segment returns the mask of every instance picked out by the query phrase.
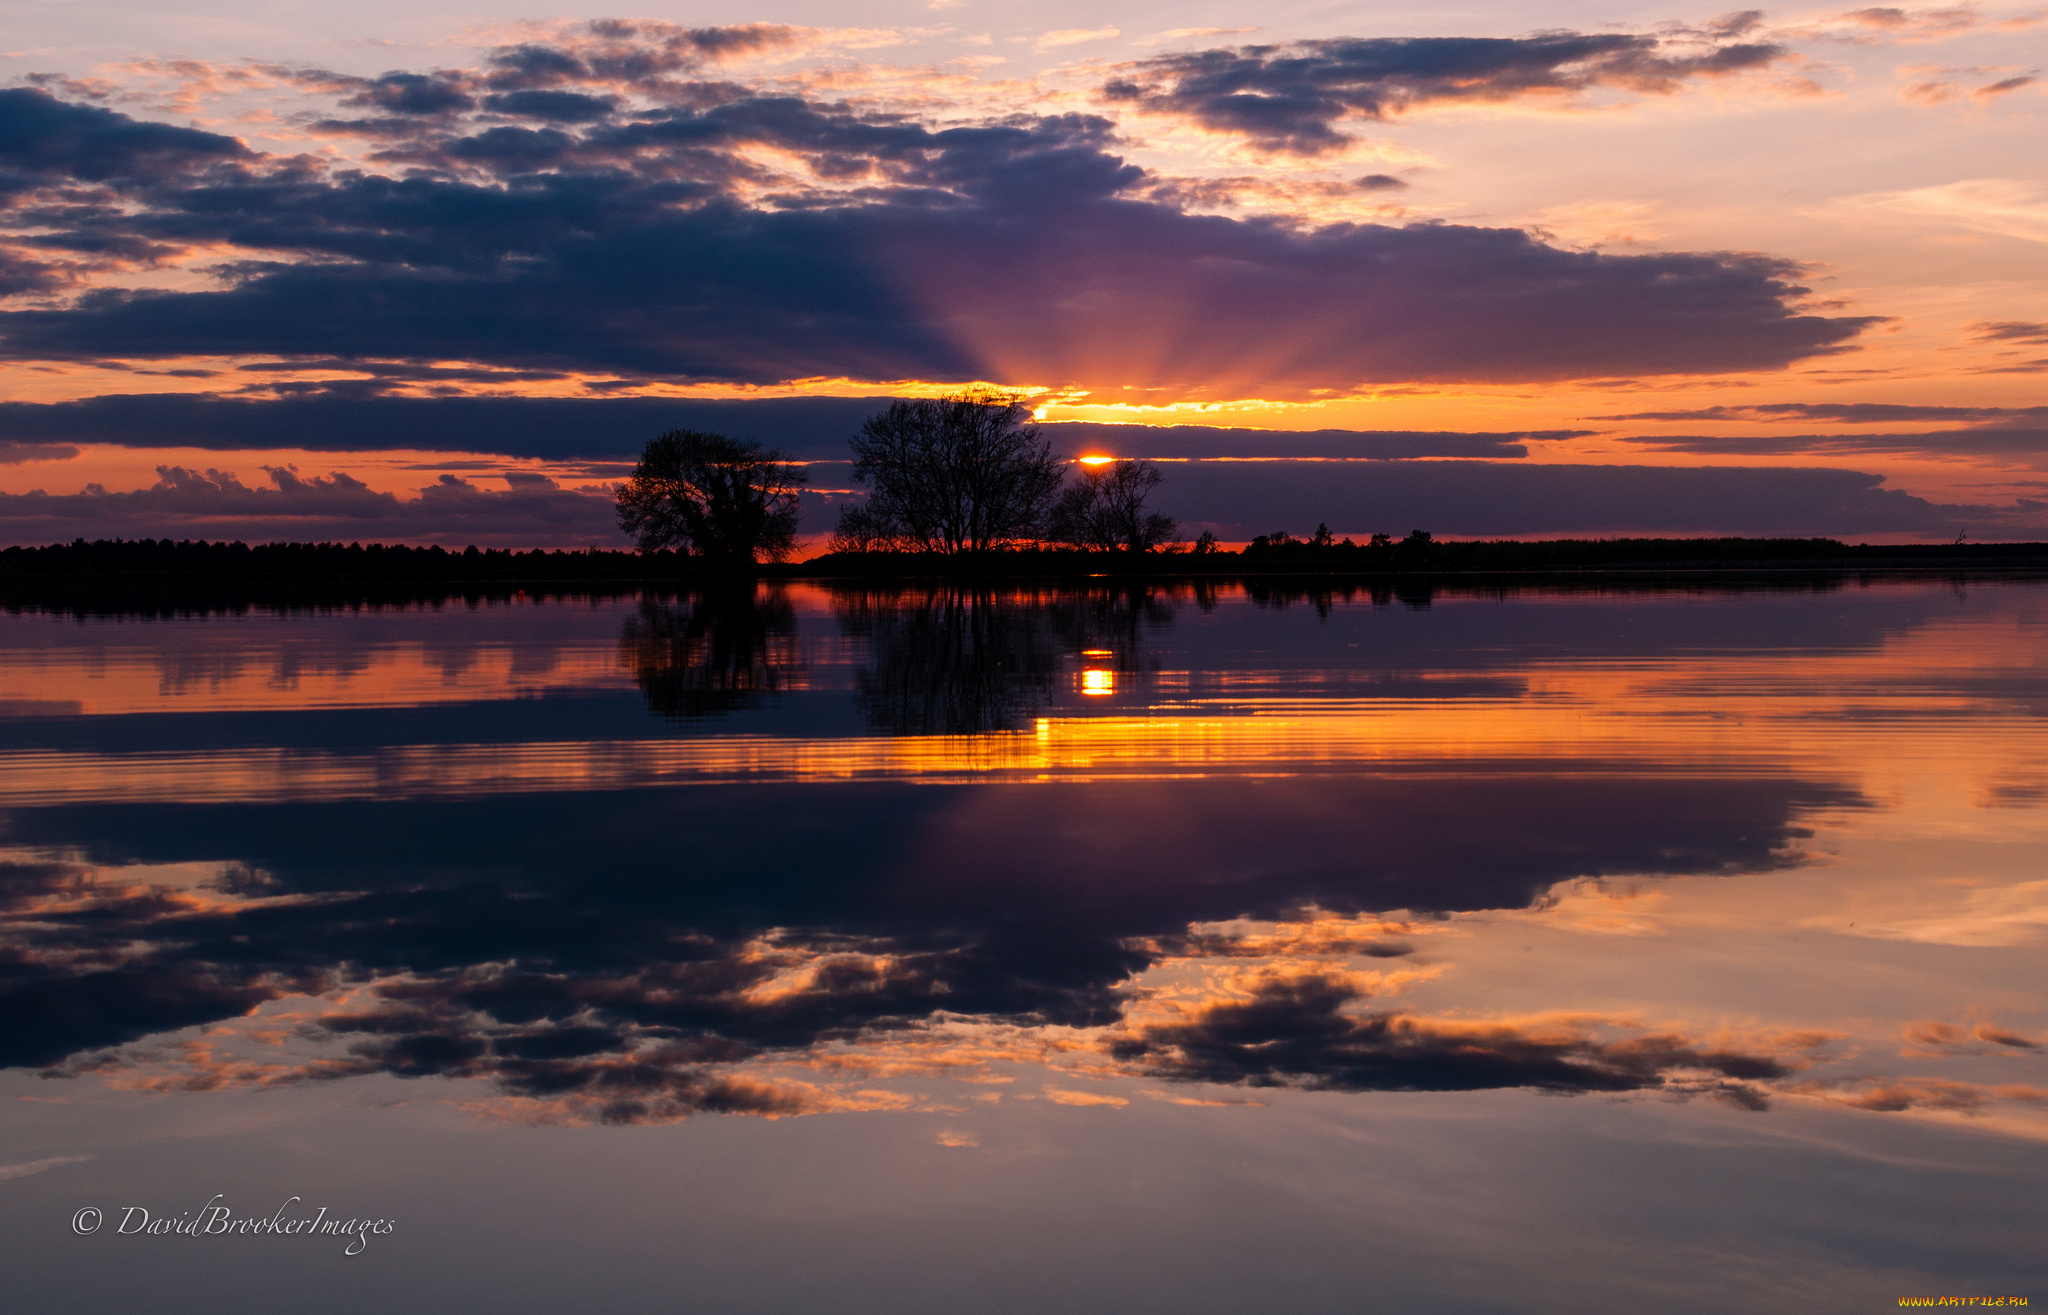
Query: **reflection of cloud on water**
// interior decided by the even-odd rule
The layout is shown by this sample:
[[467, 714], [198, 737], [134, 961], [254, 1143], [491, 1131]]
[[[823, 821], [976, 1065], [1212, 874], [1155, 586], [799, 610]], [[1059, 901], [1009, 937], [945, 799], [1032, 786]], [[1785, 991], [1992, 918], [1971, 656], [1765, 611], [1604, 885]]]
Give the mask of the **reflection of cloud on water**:
[[1795, 1064], [1764, 1052], [1707, 1048], [1695, 1039], [1671, 1031], [1602, 1041], [1593, 1034], [1601, 1023], [1613, 1029], [1615, 1020], [1499, 1021], [1436, 1019], [1389, 1012], [1355, 1013], [1348, 1008], [1364, 996], [1356, 983], [1333, 975], [1271, 976], [1247, 999], [1228, 999], [1181, 1011], [1178, 1017], [1141, 1026], [1111, 1042], [1111, 1053], [1140, 1074], [1188, 1082], [1348, 1091], [1459, 1091], [1522, 1087], [1556, 1093], [1659, 1091], [1674, 1094], [1713, 1094], [1753, 1109], [1766, 1104], [1764, 1083], [1789, 1076]]
[[1810, 925], [1823, 925], [1840, 934], [1942, 945], [1978, 947], [2018, 946], [2036, 942], [2048, 928], [2048, 880], [1962, 890], [1959, 898], [1921, 916], [1842, 925], [1838, 917], [1816, 920]]
[[[1849, 1027], [1878, 1071], [1850, 1073], [1858, 1043], [1753, 1021], [1841, 1017], [1828, 954], [1872, 954], [1871, 938], [1986, 947], [2039, 934], [2033, 867], [1998, 889], [1914, 883], [1906, 900], [1852, 866], [1744, 881], [1673, 882], [1804, 869], [1810, 826], [1925, 828], [1928, 862], [1957, 866], [1953, 817], [1884, 773], [1924, 769], [1931, 725], [2029, 710], [2019, 636], [1979, 624], [1963, 657], [1919, 601], [1844, 596], [1805, 610], [1726, 600], [1651, 610], [1596, 600], [1487, 609], [1439, 595], [1425, 612], [1371, 612], [1377, 598], [1264, 586], [1219, 617], [1199, 592], [859, 589], [739, 597], [685, 596], [597, 617], [602, 644], [561, 634], [561, 671], [598, 664], [610, 695], [540, 700], [501, 682], [515, 657], [447, 666], [448, 689], [476, 703], [282, 718], [256, 710], [246, 672], [195, 753], [188, 721], [165, 715], [20, 722], [0, 869], [0, 1061], [157, 1092], [279, 1088], [370, 1076], [410, 1079], [492, 1117], [572, 1123], [868, 1109], [952, 1110], [988, 1094], [1239, 1103], [1262, 1091], [1532, 1090], [1831, 1103], [1877, 1113], [1988, 1120], [2025, 1108], [2032, 1023], [1929, 1023], [1898, 1063], [1899, 1024]], [[1765, 942], [1813, 908], [1832, 871], [1857, 877], [1854, 937], [1823, 939], [1808, 976]], [[1801, 660], [1759, 689], [1759, 618], [1785, 619]], [[2009, 806], [1968, 820], [2020, 865], [2034, 821]], [[1075, 656], [1114, 676], [1113, 718], [1078, 706]], [[1538, 931], [1571, 937], [1565, 958], [1522, 955]], [[1849, 693], [1900, 715], [1835, 715]], [[1762, 966], [1769, 980], [1746, 996], [1731, 981]], [[1957, 1017], [1949, 1000], [1914, 1003], [1915, 1015]], [[1884, 677], [1901, 660], [1927, 680]]]
[[[706, 1074], [781, 1060], [837, 1064], [826, 1052], [955, 1025], [1021, 1028], [981, 1065], [1101, 1048], [1068, 1034], [1124, 1024], [1146, 973], [1202, 958], [1266, 969], [1357, 959], [1390, 985], [1441, 970], [1408, 954], [1444, 926], [1427, 918], [1366, 916], [1382, 908], [1451, 911], [1523, 907], [1558, 880], [1598, 873], [1727, 873], [1789, 866], [1803, 811], [1844, 801], [1841, 789], [1795, 779], [1655, 778], [1596, 763], [1566, 774], [1549, 770], [1458, 776], [1312, 778], [1263, 788], [1228, 780], [1019, 787], [749, 786], [462, 801], [16, 811], [11, 824], [21, 841], [93, 834], [92, 852], [24, 849], [3, 888], [11, 970], [0, 982], [0, 1004], [26, 1024], [10, 1029], [4, 1062], [40, 1066], [370, 979], [376, 992], [291, 1024], [332, 1049], [278, 1074], [235, 1077], [258, 1085], [369, 1073], [487, 1077], [525, 1099], [666, 1100], [683, 1109], [746, 1105]], [[158, 872], [225, 843], [244, 854], [211, 887], [123, 880], [121, 860]], [[881, 1045], [877, 1063], [923, 1062]], [[1490, 826], [1464, 824], [1481, 806]]]
[[[959, 1098], [891, 1085], [929, 1077], [1000, 1085], [1024, 1067], [1049, 1076], [1039, 1094], [1057, 1105], [1121, 1107], [1145, 1083], [1166, 1083], [1162, 1098], [1214, 1105], [1222, 1090], [1469, 1091], [1510, 1088], [1569, 1094], [1704, 1096], [1759, 1110], [1778, 1095], [1875, 1112], [1986, 1118], [2011, 1105], [2042, 1105], [2042, 1092], [2023, 1083], [1975, 1083], [1940, 1077], [1843, 1075], [1828, 1032], [1651, 1024], [1633, 1015], [1582, 1011], [1515, 1016], [1430, 1012], [1398, 1002], [1414, 986], [1456, 971], [1436, 950], [1466, 943], [1460, 918], [1395, 919], [1310, 909], [1293, 918], [1184, 924], [1180, 932], [1125, 939], [1121, 959], [1096, 963], [1090, 992], [1069, 995], [1062, 1020], [1047, 978], [987, 981], [1026, 965], [991, 957], [988, 929], [930, 930], [917, 937], [775, 930], [732, 941], [668, 926], [654, 932], [671, 947], [658, 961], [566, 972], [492, 960], [481, 943], [467, 969], [323, 983], [325, 998], [293, 994], [290, 981], [252, 972], [203, 1034], [78, 1051], [49, 1071], [148, 1092], [270, 1089], [373, 1075], [490, 1083], [497, 1094], [475, 1098], [451, 1087], [449, 1100], [482, 1116], [530, 1123], [665, 1122], [710, 1112], [775, 1117], [831, 1111], [958, 1109]], [[2039, 1044], [2009, 1027], [1928, 1021], [1910, 1034], [1936, 1054], [2028, 1053]], [[219, 915], [170, 899], [153, 907], [168, 921]], [[232, 985], [234, 970], [218, 963], [194, 975], [220, 990]], [[130, 918], [149, 923], [128, 887], [112, 886]], [[1039, 955], [1070, 956], [1082, 947], [1040, 943]], [[144, 982], [153, 996], [169, 983], [160, 974]]]

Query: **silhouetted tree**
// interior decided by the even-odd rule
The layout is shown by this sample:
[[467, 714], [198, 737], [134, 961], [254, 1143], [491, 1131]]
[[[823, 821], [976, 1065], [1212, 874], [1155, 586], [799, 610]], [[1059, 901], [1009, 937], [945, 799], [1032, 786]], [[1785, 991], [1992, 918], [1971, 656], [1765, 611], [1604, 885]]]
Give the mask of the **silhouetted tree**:
[[1063, 489], [1053, 506], [1048, 525], [1048, 538], [1082, 547], [1141, 553], [1174, 539], [1179, 527], [1172, 517], [1145, 509], [1146, 499], [1165, 478], [1150, 461], [1128, 459], [1081, 470], [1075, 482]]
[[1414, 529], [1404, 540], [1394, 546], [1392, 560], [1395, 565], [1411, 567], [1430, 565], [1434, 556], [1434, 544], [1430, 532]]
[[1035, 425], [1028, 424], [1028, 410], [1014, 398], [982, 389], [943, 398], [893, 402], [886, 411], [869, 418], [852, 442], [854, 479], [871, 491], [865, 507], [842, 507], [840, 536], [850, 543], [885, 544], [925, 552], [979, 552], [1037, 536], [1064, 469]]
[[840, 509], [838, 522], [829, 542], [829, 550], [836, 553], [854, 553], [900, 551], [908, 545], [894, 527], [884, 522], [869, 504], [842, 503]]
[[619, 526], [634, 537], [643, 553], [667, 547], [686, 547], [697, 556], [725, 564], [751, 564], [759, 554], [778, 561], [794, 547], [800, 490], [808, 478], [780, 452], [720, 435], [677, 429], [648, 442], [631, 478], [617, 491]]

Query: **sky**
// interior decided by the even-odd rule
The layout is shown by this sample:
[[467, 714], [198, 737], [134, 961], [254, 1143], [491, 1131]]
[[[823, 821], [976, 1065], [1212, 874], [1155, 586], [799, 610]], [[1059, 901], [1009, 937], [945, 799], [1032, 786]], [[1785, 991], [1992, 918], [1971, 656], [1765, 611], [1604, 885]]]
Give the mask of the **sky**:
[[712, 4], [515, 16], [420, 6], [5, 4], [0, 68], [0, 543], [138, 536], [623, 546], [607, 493], [649, 437], [681, 425], [761, 439], [810, 464], [805, 526], [819, 532], [854, 491], [844, 442], [882, 401], [985, 384], [1024, 391], [1059, 451], [1159, 460], [1164, 509], [1231, 542], [1276, 529], [1469, 537], [1708, 533], [1822, 534], [1862, 541], [2048, 537], [2048, 183], [2041, 166], [2048, 9], [2001, 6], [1717, 11], [1551, 4]]

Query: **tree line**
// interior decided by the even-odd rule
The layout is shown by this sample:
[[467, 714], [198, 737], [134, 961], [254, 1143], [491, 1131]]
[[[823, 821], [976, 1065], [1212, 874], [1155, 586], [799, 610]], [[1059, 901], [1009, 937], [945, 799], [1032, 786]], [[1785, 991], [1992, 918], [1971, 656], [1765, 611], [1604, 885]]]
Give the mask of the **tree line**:
[[[945, 397], [899, 401], [867, 419], [851, 442], [853, 479], [867, 491], [864, 502], [842, 504], [830, 548], [838, 553], [909, 552], [959, 556], [1039, 544], [1141, 554], [1173, 543], [1180, 526], [1147, 502], [1164, 477], [1150, 461], [1125, 459], [1075, 464], [1057, 454], [1020, 399], [991, 391], [973, 390]], [[619, 525], [645, 551], [680, 550], [716, 563], [736, 566], [785, 559], [795, 548], [801, 494], [808, 481], [805, 470], [780, 451], [714, 433], [678, 429], [652, 440], [617, 495]]]

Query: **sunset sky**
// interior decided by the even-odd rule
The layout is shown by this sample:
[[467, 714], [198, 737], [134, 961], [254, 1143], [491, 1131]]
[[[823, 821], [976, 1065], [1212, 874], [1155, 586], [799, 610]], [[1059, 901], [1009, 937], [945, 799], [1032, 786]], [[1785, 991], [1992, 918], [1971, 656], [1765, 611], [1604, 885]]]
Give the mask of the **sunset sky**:
[[0, 80], [0, 544], [148, 535], [620, 547], [607, 492], [648, 437], [681, 424], [763, 439], [812, 464], [807, 526], [822, 530], [850, 486], [844, 441], [880, 400], [982, 383], [1027, 390], [1061, 451], [1160, 458], [1166, 509], [1231, 541], [1278, 528], [1473, 536], [1737, 532], [1884, 540], [2048, 538], [2047, 8], [1976, 6], [1702, 12], [1568, 0], [1435, 6], [1200, 3], [700, 3], [637, 18], [598, 7], [519, 16], [411, 4], [6, 3]]

